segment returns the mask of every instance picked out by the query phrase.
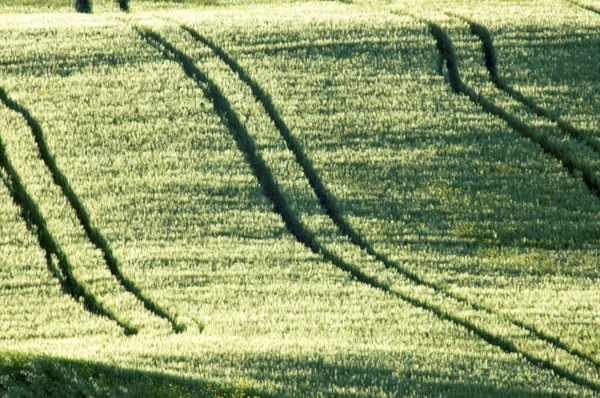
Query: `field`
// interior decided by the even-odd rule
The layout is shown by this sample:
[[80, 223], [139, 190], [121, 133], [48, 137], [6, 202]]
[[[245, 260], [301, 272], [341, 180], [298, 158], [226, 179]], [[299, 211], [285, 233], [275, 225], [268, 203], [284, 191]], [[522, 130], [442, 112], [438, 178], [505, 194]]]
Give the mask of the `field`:
[[95, 0], [92, 14], [78, 14], [69, 0], [4, 0], [0, 12], [0, 396], [274, 397], [283, 396], [389, 397], [596, 396], [600, 393], [600, 3], [595, 0], [475, 1], [471, 0], [327, 1], [323, 2], [192, 0], [174, 2], [132, 1], [130, 12], [122, 13], [113, 1]]

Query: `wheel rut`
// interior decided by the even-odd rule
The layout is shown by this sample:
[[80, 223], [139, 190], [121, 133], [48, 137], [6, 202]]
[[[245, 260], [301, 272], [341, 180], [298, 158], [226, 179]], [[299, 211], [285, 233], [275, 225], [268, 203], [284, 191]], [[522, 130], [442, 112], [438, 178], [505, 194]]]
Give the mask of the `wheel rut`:
[[[584, 171], [574, 166], [570, 159], [565, 159], [560, 151], [550, 145], [544, 138], [539, 136], [533, 129], [518, 119], [478, 94], [461, 80], [452, 43], [445, 31], [433, 22], [422, 21], [428, 25], [430, 32], [435, 39], [438, 52], [445, 63], [448, 75], [448, 82], [453, 91], [457, 94], [466, 96], [474, 103], [482, 108], [487, 112], [504, 120], [516, 131], [538, 144], [544, 151], [557, 159], [571, 172], [575, 170]], [[555, 337], [549, 336], [530, 326], [510, 318], [511, 323], [527, 330], [546, 342], [576, 357], [593, 365], [598, 370], [598, 362], [585, 353], [567, 346]], [[600, 384], [592, 382], [544, 360], [540, 361], [526, 356], [527, 360], [536, 365], [550, 369], [557, 375], [579, 385], [587, 387], [600, 393]], [[587, 186], [593, 194], [598, 194], [597, 185], [586, 179], [583, 172]], [[493, 68], [494, 64], [488, 61], [486, 56], [486, 62]]]
[[589, 146], [597, 152], [600, 152], [600, 140], [591, 134], [583, 130], [577, 128], [559, 117], [553, 112], [536, 104], [532, 99], [526, 96], [521, 92], [510, 85], [505, 78], [499, 75], [496, 51], [493, 42], [492, 35], [486, 27], [461, 16], [454, 14], [448, 14], [454, 17], [461, 19], [469, 25], [471, 33], [481, 41], [485, 59], [485, 66], [488, 71], [490, 80], [496, 87], [526, 106], [535, 114], [541, 117], [544, 117], [556, 124], [561, 131]]
[[4, 144], [0, 137], [0, 166], [4, 171], [2, 178], [3, 182], [9, 191], [14, 202], [20, 208], [21, 216], [28, 228], [36, 237], [39, 245], [44, 251], [48, 269], [58, 280], [64, 292], [83, 305], [86, 310], [95, 315], [105, 317], [113, 321], [123, 329], [125, 335], [134, 335], [139, 332], [136, 328], [118, 319], [116, 315], [102, 305], [77, 279], [73, 274], [71, 265], [67, 257], [46, 227], [46, 222], [38, 207], [21, 182], [20, 177], [10, 161], [6, 152]]
[[66, 177], [60, 170], [51, 154], [44, 137], [44, 133], [40, 124], [27, 109], [10, 98], [5, 90], [0, 87], [0, 101], [8, 108], [20, 114], [25, 120], [33, 136], [41, 158], [51, 174], [53, 182], [59, 187], [73, 210], [88, 239], [95, 247], [101, 251], [104, 260], [111, 273], [125, 290], [132, 294], [143, 304], [146, 309], [155, 315], [168, 321], [176, 333], [182, 332], [186, 329], [185, 325], [179, 324], [174, 317], [142, 293], [135, 283], [124, 275], [117, 259], [114, 255], [108, 242], [100, 231], [93, 226], [90, 218], [84, 206], [70, 185]]
[[566, 0], [567, 2], [585, 10], [592, 12], [598, 15], [600, 15], [600, 7], [591, 6], [591, 5], [584, 4], [576, 0]]
[[[436, 297], [438, 301], [424, 299], [413, 293], [408, 289], [398, 290], [372, 276], [368, 275], [355, 265], [344, 260], [321, 244], [315, 236], [299, 219], [287, 202], [280, 190], [270, 169], [258, 151], [250, 135], [225, 96], [207, 74], [198, 69], [193, 59], [173, 46], [157, 33], [148, 28], [135, 26], [134, 28], [143, 40], [162, 53], [165, 58], [175, 61], [182, 67], [187, 76], [195, 81], [213, 105], [222, 122], [232, 135], [238, 147], [243, 154], [266, 197], [270, 200], [276, 213], [280, 215], [288, 231], [301, 243], [313, 252], [318, 254], [338, 268], [348, 273], [359, 282], [392, 295], [414, 306], [432, 313], [439, 318], [463, 327], [483, 340], [507, 353], [518, 354], [528, 362], [541, 369], [550, 370], [559, 376], [579, 385], [600, 392], [600, 384], [585, 379], [545, 359], [528, 353], [518, 347], [510, 339], [485, 330], [485, 326], [479, 326], [464, 317], [458, 316], [445, 308], [445, 304], [438, 304], [439, 300], [446, 301], [458, 301], [465, 305], [464, 299], [457, 299], [435, 289], [434, 285], [429, 286], [425, 281], [420, 284], [435, 291], [434, 297], [441, 293], [442, 297]], [[261, 90], [257, 90], [258, 84], [254, 83], [253, 93], [259, 99], [269, 97]], [[238, 64], [223, 52], [221, 59], [231, 66]], [[270, 109], [265, 111], [273, 113], [274, 107], [269, 99], [262, 104]], [[253, 82], [242, 69], [241, 73], [247, 81]], [[529, 338], [542, 340], [528, 332]], [[472, 311], [474, 305], [468, 304]], [[482, 307], [480, 312], [487, 312]], [[547, 344], [545, 340], [539, 344]], [[315, 173], [313, 178], [319, 178]], [[190, 27], [186, 31], [190, 34]]]
[[[472, 35], [476, 36], [481, 42], [485, 61], [485, 65], [489, 75], [490, 80], [496, 88], [504, 92], [528, 107], [533, 113], [539, 116], [544, 117], [555, 123], [562, 131], [570, 136], [579, 140], [593, 149], [597, 152], [600, 152], [600, 141], [586, 132], [578, 129], [556, 116], [550, 111], [537, 105], [534, 101], [524, 95], [519, 91], [511, 87], [502, 76], [499, 75], [498, 71], [496, 51], [493, 42], [492, 36], [487, 28], [460, 15], [453, 13], [448, 13], [449, 16], [463, 20], [468, 24]], [[541, 339], [569, 353], [593, 364], [600, 369], [600, 362], [584, 352], [575, 348], [571, 347], [564, 343], [557, 337], [549, 335], [528, 324], [507, 316], [512, 323], [527, 330]]]
[[[456, 300], [469, 306], [473, 309], [504, 317], [508, 321], [514, 325], [527, 331], [538, 338], [556, 347], [600, 367], [599, 363], [590, 356], [578, 350], [568, 347], [557, 338], [546, 334], [531, 326], [517, 320], [498, 313], [477, 303], [473, 303], [461, 296], [450, 292], [442, 286], [423, 279], [418, 275], [413, 273], [374, 249], [344, 218], [339, 210], [335, 200], [326, 188], [301, 145], [295, 138], [279, 114], [270, 97], [255, 80], [251, 78], [241, 65], [224, 50], [192, 28], [186, 25], [181, 25], [182, 29], [189, 33], [191, 37], [211, 49], [243, 82], [249, 86], [255, 98], [262, 106], [286, 143], [289, 150], [293, 153], [305, 176], [326, 213], [342, 233], [349, 238], [352, 243], [358, 246], [383, 264], [388, 268], [396, 270], [400, 274], [416, 284], [432, 289], [448, 298]], [[495, 73], [496, 65], [493, 47], [490, 47], [491, 51], [486, 53], [486, 62], [489, 58], [489, 69]]]
[[600, 198], [600, 180], [593, 170], [580, 159], [566, 153], [565, 149], [549, 138], [491, 101], [480, 95], [472, 88], [464, 84], [460, 76], [451, 40], [439, 26], [430, 22], [425, 22], [429, 27], [430, 32], [436, 40], [436, 45], [442, 59], [446, 66], [450, 88], [456, 93], [468, 97], [470, 101], [482, 108], [486, 112], [502, 119], [514, 130], [540, 147], [544, 152], [557, 160], [572, 175], [580, 174], [590, 193]]

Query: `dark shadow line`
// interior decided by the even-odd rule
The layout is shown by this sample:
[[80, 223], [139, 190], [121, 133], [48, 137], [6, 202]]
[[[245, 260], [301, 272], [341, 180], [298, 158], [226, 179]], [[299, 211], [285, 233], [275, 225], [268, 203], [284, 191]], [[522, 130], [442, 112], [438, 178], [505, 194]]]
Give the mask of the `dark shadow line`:
[[[547, 141], [536, 134], [535, 131], [518, 119], [510, 115], [505, 111], [480, 95], [476, 94], [474, 90], [464, 84], [461, 79], [459, 73], [454, 52], [454, 48], [450, 39], [446, 33], [437, 25], [431, 22], [425, 21], [429, 28], [430, 32], [435, 39], [437, 48], [443, 60], [445, 60], [448, 73], [449, 85], [456, 94], [467, 96], [472, 102], [478, 105], [487, 112], [504, 120], [512, 128], [537, 144], [542, 148], [544, 152], [553, 156], [557, 159], [571, 172], [576, 168], [568, 168], [568, 160], [564, 160], [556, 149], [551, 147]], [[528, 354], [521, 353], [528, 361], [539, 367], [552, 370], [556, 375], [561, 377], [581, 386], [586, 387], [596, 392], [600, 392], [600, 385], [572, 373], [547, 361], [536, 358]], [[563, 345], [568, 353], [581, 359], [588, 360], [573, 353], [557, 339], [545, 335], [536, 331], [536, 329], [531, 328], [534, 333], [548, 343]], [[522, 327], [529, 330], [523, 323]], [[596, 366], [595, 361], [590, 361]]]
[[495, 86], [509, 95], [516, 100], [527, 106], [532, 112], [538, 116], [543, 117], [555, 123], [562, 132], [576, 139], [592, 148], [595, 152], [600, 152], [600, 142], [597, 138], [592, 136], [587, 132], [577, 128], [562, 119], [553, 112], [536, 104], [533, 100], [508, 84], [506, 80], [498, 74], [497, 57], [492, 37], [489, 31], [486, 27], [457, 14], [451, 13], [450, 15], [463, 20], [470, 26], [471, 34], [477, 36], [482, 43], [485, 59], [485, 63], [490, 79]]
[[60, 187], [63, 194], [67, 199], [91, 243], [102, 252], [104, 260], [111, 273], [124, 288], [141, 302], [147, 310], [168, 321], [175, 332], [179, 333], [185, 330], [185, 325], [177, 323], [176, 319], [150, 299], [144, 296], [141, 290], [121, 272], [120, 266], [107, 241], [98, 229], [93, 227], [89, 216], [84, 206], [70, 185], [65, 175], [61, 172], [49, 150], [41, 126], [28, 110], [10, 98], [4, 89], [0, 87], [0, 101], [9, 108], [23, 116], [33, 136], [42, 159], [52, 176], [54, 183]]
[[[37, 205], [25, 189], [17, 172], [13, 167], [0, 136], [0, 166], [6, 173], [1, 176], [4, 184], [8, 189], [15, 204], [20, 208], [21, 216], [28, 228], [36, 237], [39, 245], [44, 251], [48, 269], [59, 282], [63, 291], [68, 294], [77, 302], [81, 302], [86, 310], [93, 314], [105, 317], [117, 323], [124, 331], [125, 335], [134, 335], [138, 332], [136, 328], [121, 321], [110, 311], [103, 306], [76, 278], [72, 272], [72, 267], [67, 257], [46, 227], [46, 222]], [[54, 263], [53, 256], [57, 259], [58, 269]]]
[[565, 0], [568, 2], [578, 7], [596, 14], [600, 15], [600, 9], [590, 5], [580, 3], [579, 1], [573, 0]]
[[[296, 161], [301, 168], [304, 174], [326, 213], [342, 233], [349, 238], [352, 243], [364, 250], [374, 258], [382, 263], [389, 269], [394, 269], [400, 274], [416, 284], [430, 288], [438, 293], [467, 305], [476, 310], [503, 317], [512, 324], [525, 330], [544, 341], [581, 358], [600, 366], [600, 364], [587, 355], [575, 349], [570, 349], [558, 339], [547, 335], [533, 327], [511, 318], [497, 313], [491, 309], [471, 302], [466, 298], [451, 292], [439, 285], [426, 280], [375, 250], [371, 244], [365, 240], [363, 236], [350, 225], [336, 206], [336, 201], [324, 185], [320, 177], [300, 144], [293, 135], [277, 111], [269, 95], [265, 93], [258, 83], [252, 79], [246, 71], [231, 57], [224, 50], [192, 28], [186, 25], [181, 25], [182, 29], [189, 33], [193, 38], [211, 49], [233, 72], [237, 74], [241, 81], [250, 87], [254, 97], [262, 106], [286, 143], [289, 150], [294, 154]], [[495, 63], [490, 67], [495, 68]]]
[[465, 328], [491, 345], [495, 346], [508, 353], [521, 355], [525, 360], [541, 369], [551, 370], [559, 376], [581, 386], [589, 388], [595, 391], [600, 391], [600, 386], [565, 370], [547, 361], [521, 351], [511, 342], [487, 332], [471, 323], [441, 309], [431, 304], [398, 291], [392, 291], [388, 285], [366, 275], [357, 267], [344, 261], [321, 245], [313, 235], [294, 214], [279, 190], [271, 171], [258, 152], [251, 137], [228, 101], [215, 84], [202, 72], [198, 69], [191, 58], [171, 45], [159, 35], [147, 28], [134, 27], [144, 41], [162, 53], [165, 58], [173, 60], [180, 64], [187, 75], [197, 83], [204, 93], [213, 103], [216, 111], [225, 126], [233, 136], [239, 149], [243, 152], [247, 161], [265, 194], [274, 206], [274, 210], [280, 215], [288, 230], [297, 240], [308, 248], [314, 253], [318, 254], [338, 268], [348, 273], [359, 282], [393, 295], [414, 306], [434, 314], [439, 318]]

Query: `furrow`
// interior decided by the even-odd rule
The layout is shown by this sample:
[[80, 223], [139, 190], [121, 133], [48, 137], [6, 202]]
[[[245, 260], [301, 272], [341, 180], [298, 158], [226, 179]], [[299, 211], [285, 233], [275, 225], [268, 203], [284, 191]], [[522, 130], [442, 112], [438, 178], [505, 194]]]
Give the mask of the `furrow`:
[[449, 14], [461, 19], [468, 23], [472, 34], [477, 37], [482, 43], [485, 59], [485, 64], [489, 74], [490, 79], [495, 86], [526, 106], [533, 112], [540, 117], [544, 117], [555, 123], [561, 131], [570, 136], [593, 148], [595, 151], [600, 152], [600, 141], [595, 137], [586, 132], [575, 127], [569, 123], [563, 120], [551, 111], [538, 105], [531, 99], [507, 83], [506, 79], [498, 74], [497, 57], [492, 37], [489, 31], [486, 27], [455, 14]]
[[[245, 84], [249, 86], [255, 98], [262, 106], [286, 143], [287, 147], [294, 155], [306, 178], [326, 213], [342, 233], [349, 238], [352, 243], [358, 246], [386, 266], [386, 268], [392, 269], [416, 284], [429, 288], [440, 294], [469, 306], [474, 310], [483, 311], [497, 316], [501, 316], [491, 309], [470, 301], [462, 296], [451, 292], [439, 285], [423, 279], [418, 275], [408, 270], [379, 252], [357, 231], [347, 222], [339, 210], [334, 199], [324, 185], [320, 177], [314, 168], [311, 161], [305, 153], [300, 143], [295, 138], [288, 127], [279, 114], [270, 97], [255, 80], [254, 81], [239, 63], [229, 55], [220, 47], [187, 25], [181, 25], [182, 29], [186, 31], [196, 40], [211, 49]], [[507, 316], [503, 316], [512, 324], [526, 330], [538, 338], [550, 344], [571, 354], [600, 366], [593, 358], [578, 350], [570, 348], [556, 338], [547, 335], [531, 326]], [[490, 62], [490, 70], [495, 70], [495, 62]]]
[[445, 61], [448, 74], [449, 84], [455, 93], [464, 95], [487, 112], [504, 120], [511, 128], [538, 145], [546, 154], [550, 155], [560, 162], [571, 174], [581, 173], [584, 182], [590, 192], [600, 198], [600, 181], [592, 169], [580, 159], [569, 155], [561, 146], [544, 134], [533, 128], [484, 97], [476, 93], [473, 89], [462, 82], [458, 69], [453, 47], [450, 39], [444, 31], [436, 24], [428, 22], [430, 32], [436, 40], [436, 45], [441, 57]]
[[[125, 335], [133, 335], [138, 333], [136, 328], [121, 321], [109, 310], [104, 307], [77, 279], [72, 272], [72, 267], [67, 257], [46, 227], [46, 222], [37, 205], [29, 195], [22, 183], [20, 177], [12, 165], [6, 153], [4, 144], [0, 137], [0, 165], [6, 173], [2, 180], [9, 190], [15, 204], [20, 208], [22, 217], [30, 229], [35, 235], [41, 248], [44, 250], [48, 268], [53, 275], [57, 278], [63, 290], [77, 301], [81, 302], [86, 310], [96, 315], [105, 317], [117, 323], [124, 331]], [[54, 264], [56, 260], [58, 267]]]
[[107, 241], [101, 232], [93, 226], [89, 216], [84, 206], [70, 185], [65, 175], [61, 172], [49, 150], [45, 140], [43, 131], [40, 125], [27, 109], [10, 98], [4, 89], [0, 88], [0, 100], [9, 108], [23, 116], [33, 136], [42, 160], [51, 173], [54, 183], [59, 187], [73, 209], [77, 218], [90, 242], [101, 251], [105, 262], [111, 273], [123, 287], [127, 291], [134, 295], [144, 306], [147, 310], [169, 322], [175, 332], [179, 333], [185, 330], [185, 325], [179, 324], [173, 316], [169, 314], [162, 308], [144, 295], [134, 282], [128, 278], [122, 273], [121, 268]]
[[[196, 82], [213, 104], [223, 123], [232, 134], [238, 147], [244, 154], [264, 193], [273, 205], [276, 212], [280, 215], [288, 230], [298, 241], [315, 253], [319, 253], [336, 267], [348, 273], [358, 281], [392, 295], [418, 308], [431, 312], [441, 319], [448, 321], [469, 331], [479, 338], [507, 353], [520, 355], [524, 360], [540, 369], [548, 370], [561, 377], [574, 383], [595, 391], [600, 391], [600, 384], [588, 380], [572, 372], [554, 364], [550, 358], [557, 357], [586, 374], [587, 369], [582, 369], [582, 364], [578, 362], [574, 365], [572, 356], [559, 351], [536, 338], [526, 331], [511, 324], [504, 324], [495, 329], [492, 324], [502, 323], [503, 319], [483, 311], [473, 311], [472, 307], [467, 308], [456, 300], [439, 294], [424, 286], [416, 286], [408, 281], [403, 285], [391, 285], [380, 280], [381, 275], [371, 276], [355, 265], [342, 259], [321, 244], [310, 230], [299, 219], [287, 202], [278, 185], [269, 167], [259, 153], [245, 126], [215, 83], [204, 73], [199, 70], [193, 59], [174, 47], [151, 29], [135, 27], [140, 36], [167, 58], [175, 61], [182, 66], [186, 74]], [[532, 355], [518, 346], [527, 345], [530, 352], [540, 353], [543, 357]]]
[[[582, 172], [587, 185], [593, 193], [598, 194], [597, 185], [587, 180], [585, 172], [574, 165], [571, 159], [565, 159], [563, 154], [557, 149], [553, 147], [549, 141], [517, 118], [510, 115], [505, 111], [480, 95], [476, 94], [474, 90], [463, 83], [459, 73], [452, 43], [450, 39], [443, 29], [431, 22], [426, 22], [432, 35], [436, 41], [437, 48], [443, 61], [445, 61], [448, 74], [449, 84], [455, 93], [467, 96], [472, 102], [482, 107], [485, 111], [506, 121], [510, 127], [536, 143], [547, 153], [553, 156], [558, 160], [571, 172], [578, 170]], [[533, 356], [526, 354], [525, 358], [535, 365], [550, 369], [557, 375], [580, 385], [599, 391], [600, 385], [578, 376], [554, 364], [540, 362]], [[529, 331], [548, 343], [569, 353], [582, 360], [590, 362], [597, 368], [597, 363], [587, 355], [568, 347], [555, 338], [546, 335], [533, 328], [522, 323], [511, 319], [512, 323]]]

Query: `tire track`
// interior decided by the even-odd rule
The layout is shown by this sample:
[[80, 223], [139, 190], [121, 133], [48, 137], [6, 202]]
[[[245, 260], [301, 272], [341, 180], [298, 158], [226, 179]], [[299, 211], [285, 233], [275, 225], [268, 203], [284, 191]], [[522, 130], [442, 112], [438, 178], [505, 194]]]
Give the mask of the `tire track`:
[[51, 173], [54, 183], [59, 186], [64, 196], [66, 197], [86, 235], [92, 244], [102, 252], [103, 258], [111, 273], [125, 290], [132, 294], [143, 304], [146, 309], [155, 315], [168, 321], [175, 332], [179, 333], [185, 330], [186, 326], [178, 323], [174, 317], [150, 299], [146, 297], [133, 281], [128, 278], [122, 273], [121, 268], [107, 241], [99, 230], [93, 227], [88, 213], [76, 194], [71, 187], [65, 175], [61, 172], [49, 150], [41, 126], [28, 110], [10, 98], [4, 89], [0, 87], [0, 101], [8, 108], [22, 115], [31, 131], [42, 160]]
[[[450, 39], [444, 31], [438, 26], [431, 22], [427, 22], [431, 33], [436, 40], [437, 47], [443, 60], [445, 60], [451, 86], [455, 93], [465, 95], [473, 102], [483, 108], [487, 112], [504, 120], [514, 129], [540, 146], [545, 153], [549, 153], [563, 164], [571, 173], [577, 169], [567, 160], [563, 159], [561, 154], [557, 151], [549, 146], [547, 142], [538, 138], [533, 130], [518, 119], [511, 116], [503, 110], [489, 101], [475, 93], [474, 90], [464, 84], [460, 77], [452, 44]], [[600, 363], [587, 354], [576, 349], [572, 348], [561, 342], [559, 338], [547, 335], [533, 327], [514, 319], [506, 318], [516, 325], [529, 331], [545, 341], [583, 360], [593, 364], [600, 369]], [[594, 185], [593, 189], [588, 186], [592, 192], [598, 197], [598, 190]], [[490, 66], [493, 68], [495, 64], [490, 62]], [[486, 54], [486, 65], [488, 58]]]
[[544, 117], [556, 124], [561, 131], [589, 146], [597, 152], [600, 152], [600, 140], [587, 132], [577, 128], [562, 119], [553, 112], [536, 104], [533, 100], [522, 93], [507, 83], [506, 79], [498, 74], [497, 57], [491, 34], [487, 28], [462, 16], [453, 13], [449, 15], [464, 21], [469, 25], [472, 35], [477, 36], [482, 43], [485, 59], [485, 64], [491, 81], [498, 89], [503, 91], [516, 100], [528, 107], [537, 116]]
[[[256, 100], [263, 108], [285, 142], [287, 147], [293, 154], [297, 163], [301, 168], [313, 191], [317, 197], [326, 214], [344, 235], [348, 237], [352, 243], [364, 250], [379, 261], [387, 263], [372, 247], [345, 219], [342, 215], [335, 200], [323, 183], [309, 158], [304, 151], [302, 146], [298, 141], [280, 116], [270, 97], [257, 82], [253, 80], [243, 68], [221, 48], [190, 27], [182, 24], [181, 28], [187, 32], [196, 40], [210, 48], [245, 84], [249, 86]], [[422, 283], [416, 275], [405, 275], [416, 283]], [[390, 264], [387, 268], [394, 268]]]
[[[589, 146], [596, 151], [600, 153], [600, 141], [583, 131], [578, 129], [556, 116], [550, 111], [537, 105], [534, 101], [524, 95], [519, 91], [511, 87], [497, 72], [497, 57], [491, 34], [487, 28], [460, 15], [452, 13], [447, 13], [452, 17], [460, 19], [464, 21], [469, 25], [471, 32], [474, 36], [478, 37], [482, 44], [485, 60], [485, 64], [491, 81], [499, 90], [503, 91], [532, 110], [534, 114], [541, 117], [545, 117], [555, 123], [565, 133], [581, 141]], [[568, 346], [556, 337], [548, 335], [532, 326], [512, 318], [506, 316], [512, 323], [529, 331], [549, 343], [595, 365], [600, 369], [600, 362], [584, 352]]]
[[444, 31], [437, 25], [431, 22], [422, 21], [428, 25], [430, 32], [436, 41], [436, 46], [440, 54], [441, 58], [445, 63], [447, 68], [449, 84], [455, 93], [467, 96], [472, 102], [479, 106], [485, 111], [504, 120], [510, 127], [542, 148], [543, 152], [553, 157], [557, 160], [573, 175], [579, 172], [590, 193], [600, 198], [600, 181], [591, 168], [579, 160], [565, 153], [564, 149], [556, 146], [548, 137], [529, 126], [517, 117], [511, 115], [503, 109], [475, 92], [472, 88], [463, 83], [459, 73], [452, 43], [450, 39]]
[[549, 336], [533, 327], [510, 317], [498, 313], [487, 307], [471, 302], [466, 298], [449, 291], [442, 286], [423, 279], [418, 275], [410, 271], [398, 263], [390, 259], [373, 248], [371, 244], [365, 240], [363, 236], [350, 225], [336, 206], [336, 201], [325, 186], [299, 142], [295, 138], [279, 114], [270, 97], [254, 79], [231, 57], [220, 47], [187, 25], [181, 25], [182, 29], [189, 33], [193, 38], [209, 48], [246, 84], [250, 87], [255, 98], [262, 106], [286, 143], [287, 147], [294, 155], [304, 174], [326, 213], [342, 233], [349, 238], [352, 243], [364, 250], [375, 259], [385, 265], [387, 269], [392, 269], [414, 283], [431, 289], [447, 298], [451, 298], [468, 306], [477, 311], [484, 311], [490, 314], [503, 317], [512, 324], [527, 331], [538, 338], [581, 359], [589, 361], [600, 368], [600, 362], [596, 361], [590, 356], [578, 350], [570, 348], [555, 337]]
[[196, 67], [193, 60], [185, 54], [178, 50], [156, 33], [149, 29], [135, 27], [142, 38], [159, 51], [168, 59], [173, 59], [183, 67], [185, 73], [198, 84], [208, 99], [214, 104], [215, 110], [228, 131], [232, 134], [238, 148], [244, 155], [260, 185], [266, 197], [272, 202], [275, 212], [281, 216], [287, 229], [297, 240], [316, 254], [320, 254], [329, 259], [335, 264], [362, 282], [385, 291], [389, 291], [389, 287], [364, 274], [354, 266], [345, 262], [321, 246], [311, 232], [297, 218], [283, 196], [270, 169], [262, 157], [258, 152], [252, 139], [237, 115], [218, 87], [208, 77]]
[[92, 5], [91, 0], [75, 0], [75, 8], [77, 12], [82, 13], [86, 13], [91, 14], [92, 12]]
[[338, 268], [346, 272], [360, 282], [394, 296], [416, 307], [432, 313], [441, 319], [462, 327], [492, 345], [507, 353], [519, 355], [529, 363], [541, 369], [551, 371], [558, 376], [576, 384], [594, 391], [600, 392], [600, 384], [592, 382], [546, 360], [527, 353], [519, 349], [510, 341], [486, 331], [472, 323], [453, 314], [436, 305], [404, 292], [393, 290], [386, 284], [364, 273], [354, 265], [345, 261], [321, 245], [313, 234], [302, 223], [293, 212], [282, 195], [270, 169], [258, 152], [252, 139], [236, 113], [214, 82], [204, 73], [198, 69], [191, 58], [174, 47], [158, 34], [147, 28], [134, 27], [144, 41], [162, 53], [164, 57], [180, 64], [187, 76], [195, 81], [212, 103], [222, 122], [235, 139], [237, 147], [241, 150], [265, 194], [273, 205], [276, 213], [280, 215], [286, 227], [296, 240], [304, 245], [314, 253], [318, 254]]
[[305, 153], [302, 146], [291, 132], [279, 114], [270, 97], [257, 82], [253, 80], [243, 68], [221, 48], [188, 26], [182, 25], [182, 29], [189, 33], [193, 38], [210, 48], [245, 84], [249, 86], [257, 102], [259, 102], [273, 123], [295, 158], [296, 162], [301, 168], [313, 191], [317, 197], [326, 214], [344, 235], [349, 238], [352, 243], [363, 250], [390, 269], [394, 269], [412, 282], [439, 291], [439, 287], [424, 280], [375, 250], [346, 220], [339, 209], [335, 200], [325, 186], [309, 158]]
[[[134, 335], [139, 332], [136, 328], [121, 321], [109, 310], [104, 307], [76, 278], [72, 272], [72, 267], [67, 257], [46, 227], [46, 222], [38, 207], [22, 184], [20, 177], [12, 165], [6, 153], [5, 147], [0, 136], [0, 166], [3, 170], [2, 177], [3, 182], [8, 189], [15, 204], [20, 208], [21, 216], [29, 229], [36, 237], [39, 245], [44, 251], [48, 269], [58, 280], [63, 291], [68, 294], [77, 302], [81, 302], [85, 309], [95, 315], [105, 317], [117, 323], [124, 331], [125, 335]], [[58, 268], [54, 262], [58, 262]]]

